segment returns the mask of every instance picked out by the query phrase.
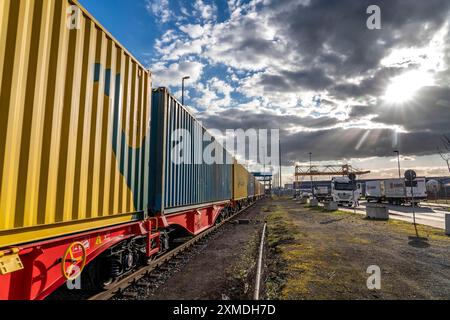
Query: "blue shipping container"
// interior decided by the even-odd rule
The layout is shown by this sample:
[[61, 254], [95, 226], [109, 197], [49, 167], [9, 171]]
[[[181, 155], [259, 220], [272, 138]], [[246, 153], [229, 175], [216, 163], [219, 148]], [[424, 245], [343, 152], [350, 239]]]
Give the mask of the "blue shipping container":
[[[188, 207], [193, 207], [211, 203], [227, 201], [232, 198], [232, 164], [226, 161], [227, 154], [225, 150], [207, 131], [195, 117], [172, 96], [166, 88], [153, 89], [152, 100], [150, 163], [149, 196], [150, 210], [154, 212], [160, 212], [168, 214], [181, 211]], [[222, 163], [206, 164], [203, 158], [204, 151], [211, 143], [215, 144], [216, 150], [220, 150], [218, 157], [222, 157]], [[183, 129], [189, 133], [190, 139], [181, 138], [174, 133], [179, 129]], [[180, 155], [184, 156], [185, 161], [178, 163], [174, 158]], [[181, 146], [183, 151], [174, 151], [176, 145]], [[203, 141], [205, 133], [212, 141]]]

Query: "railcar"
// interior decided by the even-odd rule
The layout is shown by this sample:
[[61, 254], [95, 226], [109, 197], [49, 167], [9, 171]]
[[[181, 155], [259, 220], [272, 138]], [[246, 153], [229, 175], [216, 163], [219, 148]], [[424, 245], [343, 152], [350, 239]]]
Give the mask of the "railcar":
[[[76, 1], [68, 0], [1, 0], [0, 6], [0, 299], [44, 299], [66, 282], [80, 277], [90, 285], [103, 286], [170, 249], [171, 240], [182, 235], [197, 235], [251, 202], [263, 196], [262, 186], [241, 166], [234, 162], [226, 161], [229, 156], [200, 123], [164, 88], [152, 90], [152, 73], [144, 67]], [[197, 159], [211, 143], [222, 154], [224, 162], [207, 164]], [[173, 149], [178, 143], [192, 150], [187, 159], [177, 163]], [[174, 132], [180, 129], [195, 139], [180, 139]], [[198, 135], [209, 135], [210, 141], [195, 141]], [[76, 14], [75, 24], [68, 23], [68, 14]]]

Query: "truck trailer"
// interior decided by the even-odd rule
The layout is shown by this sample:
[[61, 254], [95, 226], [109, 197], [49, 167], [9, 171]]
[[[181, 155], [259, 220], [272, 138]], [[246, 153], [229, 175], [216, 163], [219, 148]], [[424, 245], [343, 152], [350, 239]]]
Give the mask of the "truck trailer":
[[391, 179], [366, 182], [366, 198], [368, 202], [380, 202], [378, 203], [386, 202], [397, 205], [407, 204], [411, 204], [413, 197], [415, 205], [427, 199], [426, 184], [426, 178], [417, 178], [413, 183], [413, 195], [411, 192], [411, 184], [403, 179]]
[[384, 182], [382, 181], [370, 181], [366, 182], [366, 198], [367, 202], [372, 202], [372, 201], [380, 203], [384, 201], [385, 197], [385, 191]]
[[325, 201], [330, 200], [332, 199], [331, 192], [330, 188], [325, 186], [326, 187], [320, 186], [322, 187], [315, 187], [314, 190], [315, 198], [316, 196], [317, 200], [322, 202]]

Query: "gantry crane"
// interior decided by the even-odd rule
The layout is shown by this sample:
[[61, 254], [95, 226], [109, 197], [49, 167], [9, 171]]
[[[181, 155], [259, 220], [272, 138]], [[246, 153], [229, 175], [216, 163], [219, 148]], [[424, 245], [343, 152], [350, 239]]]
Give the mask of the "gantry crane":
[[358, 176], [365, 175], [371, 173], [371, 171], [367, 171], [356, 168], [350, 165], [346, 164], [347, 165], [313, 165], [307, 166], [309, 165], [301, 165], [303, 166], [297, 165], [295, 168], [295, 181], [298, 186], [300, 176], [301, 177], [309, 177], [320, 176], [347, 176], [352, 173]]
[[295, 177], [306, 176], [348, 176], [351, 172], [358, 176], [368, 174], [371, 172], [369, 171], [364, 171], [347, 164], [348, 165], [323, 165], [319, 166], [315, 165], [307, 166], [308, 165], [300, 166], [295, 166]]

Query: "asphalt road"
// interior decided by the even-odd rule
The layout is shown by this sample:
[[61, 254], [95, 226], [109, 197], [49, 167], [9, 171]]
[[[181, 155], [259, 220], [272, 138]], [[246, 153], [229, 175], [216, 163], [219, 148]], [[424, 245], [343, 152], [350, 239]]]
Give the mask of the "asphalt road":
[[[414, 210], [416, 214], [416, 222], [419, 224], [425, 225], [441, 229], [445, 229], [445, 214], [450, 212], [445, 206], [441, 206], [429, 205], [423, 202], [419, 207], [415, 207]], [[391, 219], [395, 219], [409, 222], [413, 222], [413, 208], [410, 206], [402, 206], [385, 204], [389, 209]], [[361, 214], [365, 214], [366, 206], [366, 202], [361, 200], [360, 206], [356, 208], [356, 212]], [[354, 212], [354, 209], [352, 208], [341, 207], [340, 209], [344, 211]]]

